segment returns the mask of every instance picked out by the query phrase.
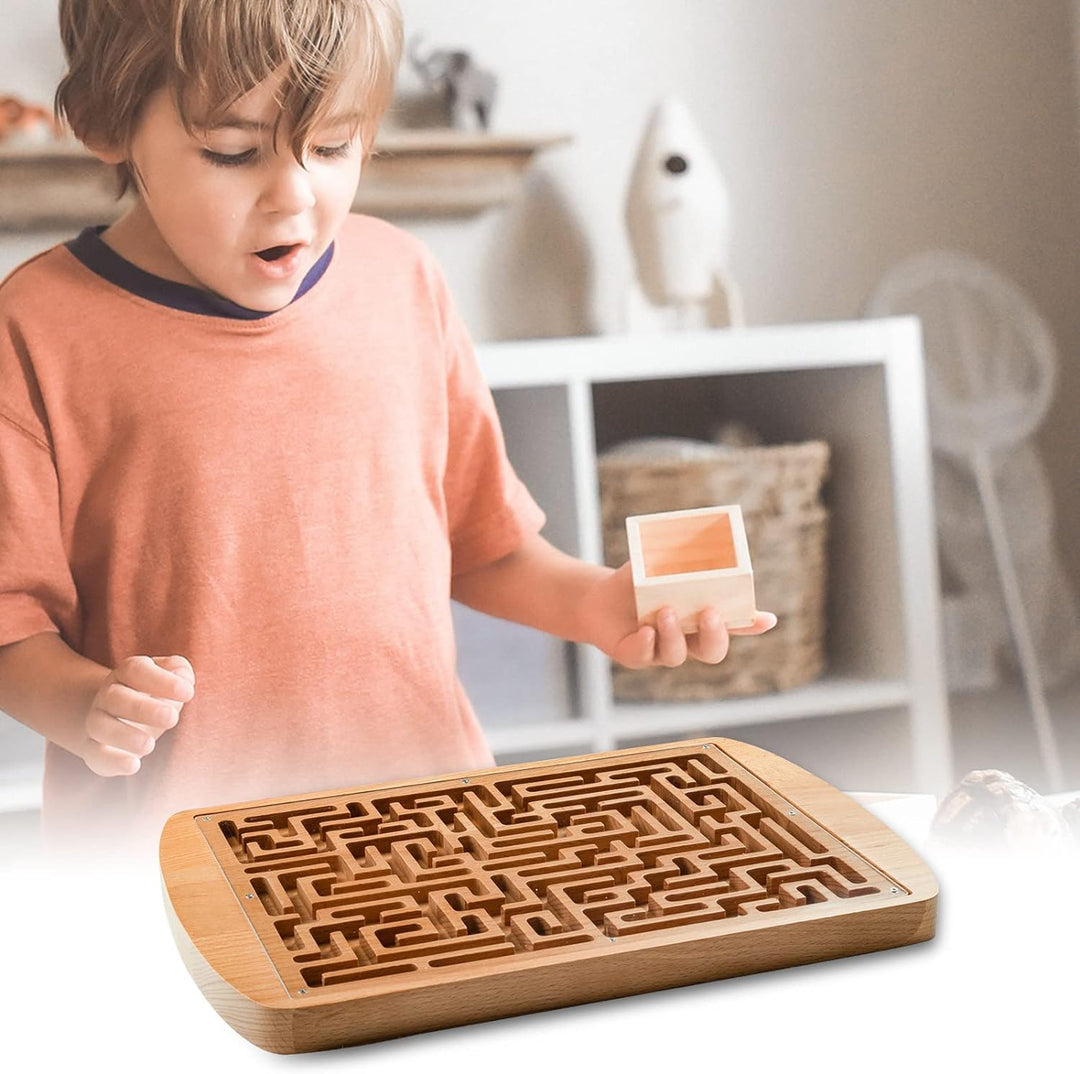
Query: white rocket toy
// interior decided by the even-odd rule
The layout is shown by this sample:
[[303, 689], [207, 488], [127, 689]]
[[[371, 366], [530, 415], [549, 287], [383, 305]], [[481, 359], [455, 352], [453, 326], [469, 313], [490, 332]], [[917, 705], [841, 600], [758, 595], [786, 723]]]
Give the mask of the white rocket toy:
[[643, 328], [674, 317], [680, 327], [693, 327], [695, 319], [713, 327], [736, 326], [744, 323], [741, 298], [736, 284], [729, 278], [730, 202], [724, 178], [687, 108], [681, 101], [670, 97], [657, 104], [646, 127], [631, 176], [626, 203], [626, 222], [637, 267], [638, 287], [632, 287], [627, 304], [628, 328]]

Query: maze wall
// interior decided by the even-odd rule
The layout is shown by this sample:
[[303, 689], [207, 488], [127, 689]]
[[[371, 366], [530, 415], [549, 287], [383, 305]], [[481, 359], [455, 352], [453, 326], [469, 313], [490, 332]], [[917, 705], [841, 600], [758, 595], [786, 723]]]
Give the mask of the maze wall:
[[690, 744], [620, 759], [615, 755], [483, 776], [285, 802], [255, 811], [226, 811], [199, 818], [201, 830], [290, 994], [317, 995], [361, 984], [366, 992], [423, 970], [426, 982], [448, 967], [491, 961], [518, 965], [559, 952], [596, 951], [598, 945], [708, 923], [713, 930], [746, 928], [747, 923], [816, 913], [839, 900], [895, 899], [904, 890], [714, 745]]

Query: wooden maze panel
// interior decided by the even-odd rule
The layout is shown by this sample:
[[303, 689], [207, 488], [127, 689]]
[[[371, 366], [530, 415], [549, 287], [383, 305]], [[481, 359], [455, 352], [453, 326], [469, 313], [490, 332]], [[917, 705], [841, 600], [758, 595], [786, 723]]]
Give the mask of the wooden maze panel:
[[322, 994], [362, 984], [365, 994], [402, 975], [491, 960], [520, 964], [537, 957], [708, 922], [718, 930], [738, 928], [766, 913], [780, 920], [846, 899], [892, 899], [906, 891], [715, 746], [695, 744], [608, 762], [577, 762], [473, 779], [454, 779], [380, 793], [359, 792], [282, 803], [257, 811], [228, 811], [201, 818], [201, 829], [285, 986], [293, 995]]

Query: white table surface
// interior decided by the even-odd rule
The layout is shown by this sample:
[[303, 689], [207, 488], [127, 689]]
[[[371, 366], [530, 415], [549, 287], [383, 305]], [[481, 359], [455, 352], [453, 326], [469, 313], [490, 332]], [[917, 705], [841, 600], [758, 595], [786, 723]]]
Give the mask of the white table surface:
[[931, 797], [875, 798], [855, 795], [924, 854], [941, 886], [937, 936], [925, 944], [322, 1053], [285, 1057], [262, 1052], [220, 1020], [186, 972], [165, 921], [159, 878], [153, 860], [104, 871], [62, 871], [37, 856], [0, 867], [0, 1069], [133, 1072], [362, 1069], [366, 1071], [499, 1072], [670, 1072], [903, 1070], [907, 1071], [1018, 1070], [1034, 1072], [1077, 1069], [1076, 971], [1080, 952], [1080, 861], [1073, 857], [1013, 853], [981, 856], [927, 850], [924, 839], [935, 804]]

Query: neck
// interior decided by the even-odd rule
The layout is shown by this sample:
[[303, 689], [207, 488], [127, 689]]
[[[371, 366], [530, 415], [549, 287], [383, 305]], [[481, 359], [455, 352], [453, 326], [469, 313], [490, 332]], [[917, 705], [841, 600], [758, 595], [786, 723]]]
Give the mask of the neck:
[[140, 196], [123, 216], [101, 234], [102, 241], [122, 257], [144, 271], [164, 279], [197, 287], [202, 286], [182, 265], [164, 241], [144, 201]]

